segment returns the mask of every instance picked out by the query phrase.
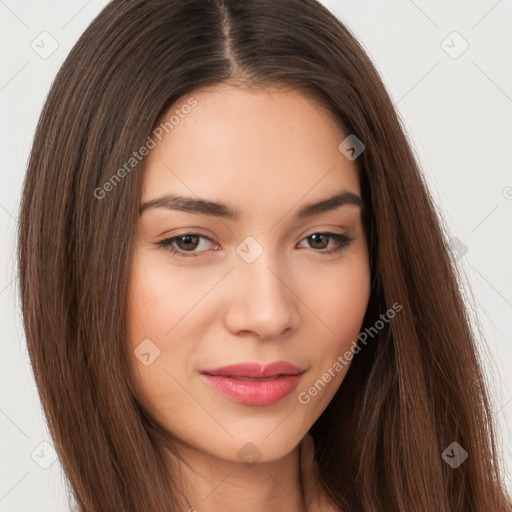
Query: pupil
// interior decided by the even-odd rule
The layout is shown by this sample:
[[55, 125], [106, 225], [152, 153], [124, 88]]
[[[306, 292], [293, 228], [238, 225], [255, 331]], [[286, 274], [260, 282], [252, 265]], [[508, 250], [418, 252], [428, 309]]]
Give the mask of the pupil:
[[[311, 237], [313, 240], [313, 244], [314, 244], [318, 241], [314, 240], [317, 239], [319, 237], [324, 237], [325, 239], [325, 235], [321, 234], [314, 234], [316, 235], [311, 235], [310, 239]], [[323, 248], [325, 247], [321, 247], [319, 248]]]
[[[182, 245], [181, 243], [184, 239], [185, 241], [185, 246], [188, 244], [193, 243], [191, 244], [195, 246], [193, 247], [179, 247], [184, 250], [188, 249], [192, 249], [196, 247], [197, 245], [199, 237], [195, 235], [185, 235], [177, 239], [178, 245]], [[193, 238], [194, 242], [190, 242]]]

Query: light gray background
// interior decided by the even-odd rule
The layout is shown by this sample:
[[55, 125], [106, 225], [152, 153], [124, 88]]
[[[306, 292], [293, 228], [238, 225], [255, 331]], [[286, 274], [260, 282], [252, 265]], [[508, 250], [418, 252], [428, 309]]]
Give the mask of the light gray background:
[[[453, 246], [463, 274], [469, 301], [483, 328], [484, 337], [480, 349], [492, 387], [493, 399], [501, 434], [500, 443], [507, 473], [507, 484], [511, 489], [512, 447], [511, 421], [512, 415], [512, 346], [512, 273], [511, 269], [512, 171], [512, 0], [455, 1], [397, 0], [384, 2], [376, 0], [324, 0], [325, 4], [339, 16], [364, 46], [377, 67], [394, 101], [447, 227], [449, 236], [457, 238]], [[31, 511], [69, 511], [58, 459], [45, 470], [42, 466], [52, 463], [51, 444], [30, 368], [20, 319], [14, 248], [20, 193], [36, 122], [49, 87], [63, 61], [81, 33], [106, 4], [105, 0], [38, 1], [34, 0], [0, 0], [0, 85], [1, 131], [0, 138], [2, 162], [0, 196], [0, 314], [2, 329], [0, 361], [0, 512]], [[31, 48], [32, 42], [50, 49], [50, 36], [39, 36], [46, 31], [58, 42], [58, 49], [45, 60]], [[458, 56], [465, 44], [470, 46]], [[445, 342], [451, 343], [448, 331]]]

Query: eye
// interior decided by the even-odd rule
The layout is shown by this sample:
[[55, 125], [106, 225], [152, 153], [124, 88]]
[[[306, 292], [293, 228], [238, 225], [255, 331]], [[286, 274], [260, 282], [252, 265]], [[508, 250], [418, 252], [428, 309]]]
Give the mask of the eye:
[[[213, 242], [209, 237], [196, 233], [185, 233], [185, 234], [165, 239], [156, 243], [156, 245], [171, 253], [180, 257], [197, 257], [199, 253], [206, 252], [206, 249], [200, 250], [195, 250], [202, 245], [200, 241]], [[313, 249], [326, 249], [328, 246], [328, 240], [332, 239], [337, 242], [337, 246], [329, 250], [316, 250], [314, 251], [324, 255], [330, 255], [338, 253], [347, 248], [353, 239], [347, 235], [329, 232], [313, 233], [302, 240], [308, 240]], [[327, 240], [327, 247], [324, 245]]]
[[[162, 240], [155, 244], [174, 254], [182, 257], [196, 257], [199, 255], [193, 253], [194, 249], [201, 245], [200, 240], [212, 241], [209, 237], [196, 233], [185, 233], [185, 234]], [[174, 244], [178, 245], [178, 250], [172, 245]], [[203, 251], [195, 251], [198, 252], [205, 252]]]
[[[316, 251], [323, 255], [331, 255], [336, 254], [342, 251], [348, 247], [350, 243], [353, 239], [347, 235], [343, 234], [334, 233], [328, 232], [322, 232], [318, 233], [314, 233], [303, 239], [312, 242], [313, 249], [325, 249], [325, 241], [329, 239], [333, 239], [337, 242], [337, 246], [329, 250], [325, 251]], [[328, 247], [328, 241], [327, 244]]]

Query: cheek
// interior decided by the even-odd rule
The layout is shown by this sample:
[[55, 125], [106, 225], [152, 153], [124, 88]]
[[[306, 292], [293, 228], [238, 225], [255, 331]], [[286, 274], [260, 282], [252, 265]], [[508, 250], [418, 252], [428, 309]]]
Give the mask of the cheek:
[[331, 338], [338, 340], [336, 344], [341, 345], [337, 348], [343, 349], [355, 339], [359, 333], [363, 320], [370, 294], [370, 282], [369, 277], [366, 272], [354, 272], [353, 274], [344, 276], [340, 281], [333, 280], [330, 296], [334, 298], [329, 301], [326, 295], [321, 305], [326, 313], [330, 327], [335, 335]]
[[164, 263], [162, 259], [153, 254], [139, 256], [134, 262], [130, 278], [130, 290], [127, 308], [130, 327], [131, 339], [135, 344], [140, 337], [153, 337], [170, 343], [186, 322], [186, 317], [206, 293], [211, 286], [212, 276], [203, 278], [198, 272], [192, 273], [184, 268], [177, 270]]
[[[133, 265], [130, 280], [130, 289], [127, 307], [129, 344], [132, 355], [143, 339], [151, 339], [159, 347], [159, 356], [147, 367], [133, 356], [133, 382], [138, 400], [147, 412], [167, 430], [181, 440], [206, 452], [212, 451], [209, 438], [216, 439], [216, 444], [226, 450], [228, 443], [218, 425], [205, 411], [209, 412], [201, 404], [201, 393], [205, 391], [199, 385], [199, 378], [195, 376], [195, 359], [200, 351], [201, 334], [208, 328], [205, 322], [212, 317], [201, 314], [201, 299], [220, 277], [203, 275], [196, 267], [193, 275], [185, 269], [172, 268], [143, 255]], [[221, 411], [216, 411], [214, 417], [222, 418]]]
[[327, 268], [315, 274], [315, 287], [308, 283], [308, 294], [304, 288], [304, 295], [311, 306], [311, 310], [315, 313], [324, 348], [332, 355], [333, 351], [340, 353], [345, 351], [357, 337], [361, 327], [370, 295], [370, 272], [367, 258], [355, 256], [337, 269]]
[[370, 294], [370, 271], [366, 260], [362, 258], [336, 270], [328, 269], [316, 274], [316, 286], [313, 292], [311, 286], [308, 287], [307, 303], [312, 304], [315, 315], [311, 317], [314, 324], [310, 326], [316, 342], [310, 358], [314, 363], [311, 374], [300, 389], [298, 399], [309, 411], [308, 416], [315, 420], [327, 406], [341, 384], [352, 362], [352, 355], [363, 321]]
[[179, 343], [181, 326], [180, 319], [186, 314], [185, 307], [188, 302], [186, 295], [190, 287], [184, 286], [183, 277], [171, 277], [168, 267], [145, 257], [137, 255], [131, 269], [127, 307], [128, 348], [134, 374], [135, 385], [141, 402], [150, 410], [157, 412], [159, 402], [174, 403], [173, 397], [174, 383], [172, 376], [176, 367], [186, 368], [188, 359], [194, 348], [192, 339], [187, 343]]

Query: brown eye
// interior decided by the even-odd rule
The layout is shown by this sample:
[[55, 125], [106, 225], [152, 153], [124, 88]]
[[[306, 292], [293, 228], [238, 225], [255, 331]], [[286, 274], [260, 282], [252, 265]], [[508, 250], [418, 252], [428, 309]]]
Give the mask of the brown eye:
[[309, 235], [308, 240], [312, 240], [311, 247], [317, 249], [324, 249], [327, 247], [329, 240], [330, 237], [326, 234], [320, 233], [317, 234]]
[[[213, 242], [209, 237], [196, 233], [185, 233], [185, 234], [165, 239], [156, 243], [157, 246], [161, 247], [172, 254], [181, 257], [196, 257], [202, 253], [208, 252], [207, 249], [197, 250], [203, 240], [207, 242]], [[303, 239], [308, 242], [310, 248], [323, 255], [332, 255], [341, 252], [349, 245], [352, 240], [348, 235], [326, 232], [324, 233], [315, 233]], [[331, 239], [337, 241], [337, 246], [327, 250]]]
[[175, 238], [175, 241], [179, 249], [186, 251], [193, 250], [198, 246], [200, 238], [199, 236], [191, 234], [180, 236]]
[[208, 252], [205, 250], [195, 250], [200, 246], [202, 241], [213, 242], [209, 237], [195, 233], [188, 233], [162, 240], [155, 244], [173, 254], [183, 257], [195, 257], [204, 252]]
[[[315, 233], [303, 239], [309, 243], [311, 249], [316, 249], [319, 254], [328, 255], [332, 255], [340, 252], [347, 248], [353, 239], [347, 235], [337, 233], [326, 232], [322, 233]], [[336, 240], [338, 246], [335, 246], [329, 250], [325, 250], [328, 248], [330, 239]]]

